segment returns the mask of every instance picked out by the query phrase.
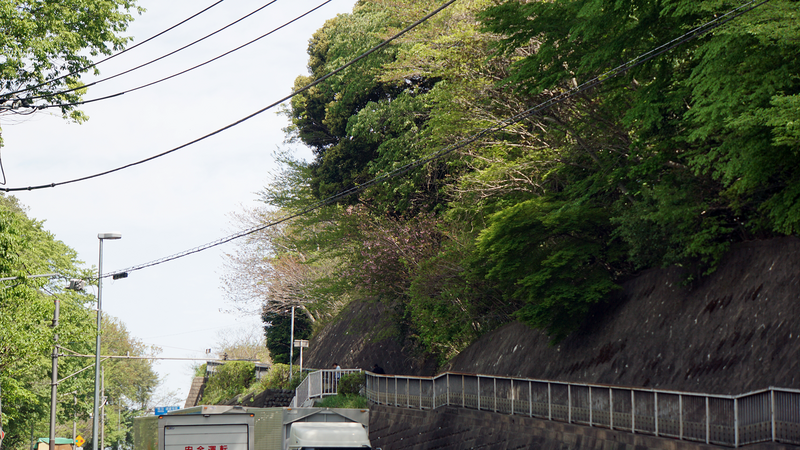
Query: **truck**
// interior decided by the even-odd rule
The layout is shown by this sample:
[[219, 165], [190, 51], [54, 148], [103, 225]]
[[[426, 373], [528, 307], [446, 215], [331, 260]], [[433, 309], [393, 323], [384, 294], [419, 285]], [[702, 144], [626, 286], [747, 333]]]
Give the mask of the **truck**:
[[142, 417], [134, 419], [134, 450], [314, 450], [318, 449], [335, 450], [366, 450], [371, 448], [368, 436], [369, 421], [367, 409], [324, 408], [316, 407], [284, 407], [262, 408], [222, 405], [202, 405], [169, 412], [163, 415]]

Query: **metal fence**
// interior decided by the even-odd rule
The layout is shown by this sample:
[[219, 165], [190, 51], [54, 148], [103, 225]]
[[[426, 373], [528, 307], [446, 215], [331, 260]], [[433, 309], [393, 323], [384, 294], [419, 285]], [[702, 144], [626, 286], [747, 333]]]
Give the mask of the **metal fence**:
[[366, 371], [366, 394], [370, 401], [383, 405], [423, 409], [433, 409], [443, 406], [455, 406], [499, 413], [525, 416], [623, 431], [733, 447], [768, 441], [800, 445], [800, 390], [773, 388], [732, 396], [549, 381], [448, 372], [432, 378], [373, 374]]
[[362, 369], [341, 369], [339, 370], [327, 369], [310, 372], [307, 376], [295, 390], [295, 396], [291, 404], [292, 407], [298, 407], [306, 405], [306, 402], [316, 399], [321, 399], [325, 396], [336, 395], [338, 391], [338, 383], [341, 376], [347, 374], [356, 373], [360, 373]]

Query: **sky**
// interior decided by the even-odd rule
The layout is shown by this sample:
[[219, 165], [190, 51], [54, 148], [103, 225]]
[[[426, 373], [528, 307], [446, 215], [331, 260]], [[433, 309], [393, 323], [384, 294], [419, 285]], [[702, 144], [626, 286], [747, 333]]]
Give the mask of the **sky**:
[[[339, 13], [350, 13], [356, 0], [335, 0], [284, 29], [222, 59], [178, 77], [135, 92], [80, 107], [90, 118], [83, 125], [68, 122], [52, 109], [29, 116], [0, 116], [4, 143], [1, 156], [7, 188], [56, 183], [108, 170], [158, 154], [228, 125], [290, 94], [295, 77], [307, 74], [307, 43], [313, 32]], [[105, 241], [103, 252], [104, 274], [156, 260], [223, 238], [238, 231], [229, 214], [257, 205], [257, 192], [268, 182], [276, 167], [271, 154], [286, 145], [283, 129], [289, 121], [275, 108], [227, 131], [156, 160], [95, 179], [52, 188], [14, 193], [33, 218], [44, 221], [44, 227], [76, 252], [87, 267], [99, 265], [98, 233], [121, 231], [122, 240]], [[120, 318], [134, 338], [163, 349], [162, 358], [205, 358], [205, 348], [214, 350], [221, 336], [261, 327], [258, 317], [231, 314], [221, 286], [224, 253], [236, 251], [234, 242], [129, 274], [128, 278], [103, 283], [103, 313]], [[323, 0], [279, 0], [257, 14], [206, 41], [149, 66], [90, 88], [85, 100], [120, 92], [180, 71], [225, 52], [255, 38], [319, 5]], [[83, 76], [84, 83], [113, 75], [174, 50], [224, 26], [266, 4], [268, 0], [228, 0], [171, 32], [98, 66], [100, 77]], [[164, 30], [212, 4], [216, 0], [138, 0], [147, 11], [137, 17], [124, 34], [134, 38], [131, 46]], [[162, 381], [158, 395], [175, 392], [182, 407], [191, 383], [193, 361], [160, 361], [154, 365]], [[308, 158], [310, 150], [291, 145], [296, 154]]]

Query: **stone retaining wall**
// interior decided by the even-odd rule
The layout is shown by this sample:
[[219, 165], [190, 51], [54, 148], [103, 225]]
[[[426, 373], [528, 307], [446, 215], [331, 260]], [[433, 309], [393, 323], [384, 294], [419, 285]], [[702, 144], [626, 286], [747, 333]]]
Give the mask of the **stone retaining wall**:
[[[479, 449], [504, 450], [521, 449], [558, 450], [630, 450], [654, 449], [677, 450], [706, 450], [726, 448], [716, 446], [583, 426], [510, 415], [452, 407], [444, 407], [431, 411], [423, 411], [372, 404], [370, 408], [370, 440], [374, 449], [391, 450], [456, 450]], [[772, 443], [765, 443], [744, 447], [753, 450], [784, 450], [800, 448]]]

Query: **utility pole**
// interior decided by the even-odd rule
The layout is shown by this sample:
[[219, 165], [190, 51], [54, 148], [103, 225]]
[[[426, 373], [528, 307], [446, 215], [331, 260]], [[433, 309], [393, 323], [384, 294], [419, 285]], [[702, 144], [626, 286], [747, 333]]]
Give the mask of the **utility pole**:
[[73, 411], [73, 417], [72, 438], [72, 450], [76, 450], [76, 445], [75, 441], [76, 437], [76, 419], [77, 403], [77, 399], [76, 394], [73, 393], [74, 403], [75, 407], [75, 411]]
[[[59, 348], [58, 343], [58, 334], [57, 331], [54, 335], [54, 345], [52, 355], [51, 399], [50, 425], [49, 438], [49, 450], [55, 450], [55, 435], [56, 421], [57, 399], [58, 373], [58, 352]], [[56, 297], [54, 297], [55, 306], [52, 327], [55, 330], [58, 324], [60, 309], [60, 300]]]
[[102, 385], [101, 404], [102, 410], [100, 414], [100, 418], [101, 422], [100, 429], [101, 440], [100, 441], [101, 445], [100, 450], [105, 450], [105, 431], [104, 427], [105, 421], [105, 407], [106, 401], [104, 383], [104, 367], [101, 367], [101, 379]]

